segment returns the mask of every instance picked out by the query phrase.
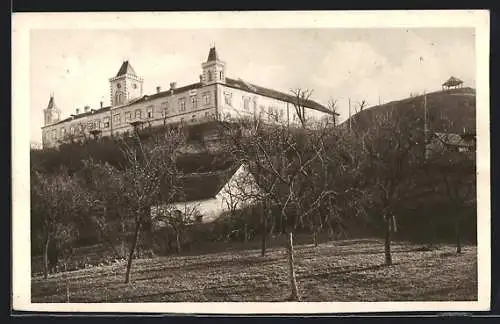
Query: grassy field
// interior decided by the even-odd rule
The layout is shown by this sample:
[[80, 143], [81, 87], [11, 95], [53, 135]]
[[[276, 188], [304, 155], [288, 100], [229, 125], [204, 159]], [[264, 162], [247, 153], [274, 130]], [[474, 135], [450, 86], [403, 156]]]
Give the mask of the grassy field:
[[[194, 256], [173, 256], [134, 260], [130, 284], [124, 284], [125, 263], [55, 274], [44, 280], [40, 275], [32, 278], [32, 302], [67, 302], [67, 291], [71, 302], [166, 302], [283, 301], [289, 294], [287, 271], [286, 250], [277, 247], [269, 249], [266, 257], [261, 257], [259, 249], [206, 254]], [[384, 267], [383, 242], [376, 239], [358, 240], [341, 240], [324, 243], [315, 249], [312, 245], [296, 245], [295, 250], [297, 280], [303, 301], [477, 301], [477, 247], [465, 246], [461, 255], [456, 255], [452, 245], [440, 245], [431, 251], [420, 251], [419, 246], [408, 243], [393, 243], [393, 267]]]

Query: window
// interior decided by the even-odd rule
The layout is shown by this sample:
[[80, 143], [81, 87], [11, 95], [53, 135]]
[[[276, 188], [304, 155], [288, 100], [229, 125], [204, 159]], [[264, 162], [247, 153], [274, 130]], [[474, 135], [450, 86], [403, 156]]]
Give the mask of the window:
[[101, 121], [99, 120], [95, 120], [95, 128], [97, 129], [101, 128]]
[[72, 126], [70, 128], [70, 134], [73, 135], [75, 134], [75, 128], [76, 127]]
[[114, 115], [113, 116], [113, 124], [116, 125], [120, 125], [121, 121], [120, 115], [119, 113]]
[[191, 103], [192, 108], [195, 109], [197, 106], [197, 99], [195, 95], [194, 95], [190, 97]]
[[66, 133], [66, 129], [64, 127], [60, 129], [61, 137], [64, 137]]
[[210, 116], [210, 112], [208, 111], [205, 112], [205, 117], [209, 118], [208, 117]]
[[225, 92], [224, 94], [225, 104], [227, 105], [232, 106], [232, 93], [228, 92]]
[[142, 110], [139, 109], [135, 110], [135, 119], [141, 119], [141, 111]]
[[179, 111], [184, 112], [186, 109], [186, 105], [185, 98], [180, 98], [179, 101]]
[[165, 118], [168, 114], [168, 102], [163, 102], [161, 105], [162, 113], [162, 117]]
[[125, 115], [125, 121], [131, 121], [132, 119], [132, 112], [126, 112]]
[[205, 92], [203, 95], [203, 100], [205, 105], [209, 105], [210, 103], [210, 94], [209, 92]]
[[197, 115], [195, 114], [193, 114], [191, 119], [192, 121], [196, 121], [196, 119]]
[[52, 138], [55, 139], [56, 139], [57, 136], [55, 128], [53, 131], [52, 129]]
[[79, 124], [79, 131], [80, 133], [83, 132], [84, 128], [84, 125], [83, 124]]
[[209, 82], [212, 81], [213, 77], [212, 76], [212, 72], [210, 69], [208, 72], [208, 80]]
[[89, 121], [87, 124], [87, 128], [90, 130], [92, 130], [94, 127], [94, 123], [93, 121]]
[[250, 98], [246, 97], [248, 98], [243, 98], [244, 104], [244, 110], [248, 111], [249, 109]]
[[109, 117], [105, 117], [103, 120], [103, 122], [102, 127], [105, 128], [109, 128], [110, 124], [110, 122]]
[[220, 80], [224, 79], [223, 78], [223, 72], [221, 71], [219, 72]]
[[147, 118], [153, 118], [153, 106], [149, 106], [147, 109]]
[[184, 122], [184, 118], [182, 117], [180, 120], [181, 124], [182, 123]]

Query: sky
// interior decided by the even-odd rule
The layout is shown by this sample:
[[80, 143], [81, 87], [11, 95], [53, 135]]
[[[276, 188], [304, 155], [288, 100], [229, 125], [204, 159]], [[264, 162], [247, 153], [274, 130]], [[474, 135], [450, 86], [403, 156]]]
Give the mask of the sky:
[[326, 106], [330, 99], [336, 100], [341, 120], [348, 118], [349, 97], [353, 105], [365, 99], [370, 106], [407, 97], [412, 93], [420, 93], [438, 90], [443, 82], [453, 75], [463, 80], [465, 86], [475, 87], [476, 77], [474, 28], [426, 28], [344, 29], [340, 28], [278, 29], [76, 29], [31, 29], [30, 37], [30, 141], [41, 142], [41, 127], [43, 123], [43, 110], [47, 106], [51, 92], [64, 118], [87, 105], [98, 108], [100, 100], [109, 105], [109, 78], [116, 74], [124, 60], [128, 60], [136, 71], [144, 80], [144, 94], [154, 93], [157, 85], [167, 90], [171, 82], [177, 82], [178, 87], [199, 81], [202, 62], [206, 60], [210, 46], [215, 43], [220, 59], [226, 62], [226, 76], [233, 78], [239, 78], [252, 83], [289, 93], [291, 89], [299, 88], [313, 90], [312, 99]]

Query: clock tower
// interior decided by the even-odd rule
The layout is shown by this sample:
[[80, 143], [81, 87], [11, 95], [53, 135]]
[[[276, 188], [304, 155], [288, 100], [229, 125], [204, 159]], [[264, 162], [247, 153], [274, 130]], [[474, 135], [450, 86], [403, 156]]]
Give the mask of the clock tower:
[[225, 62], [220, 60], [216, 50], [215, 46], [210, 48], [208, 57], [206, 62], [202, 62], [202, 67], [203, 73], [201, 77], [201, 81], [203, 85], [207, 85], [217, 83], [225, 83]]
[[125, 104], [130, 100], [142, 96], [143, 92], [143, 79], [138, 76], [137, 75], [129, 62], [130, 61], [124, 61], [121, 66], [116, 76], [109, 79], [110, 85], [111, 107], [119, 106]]

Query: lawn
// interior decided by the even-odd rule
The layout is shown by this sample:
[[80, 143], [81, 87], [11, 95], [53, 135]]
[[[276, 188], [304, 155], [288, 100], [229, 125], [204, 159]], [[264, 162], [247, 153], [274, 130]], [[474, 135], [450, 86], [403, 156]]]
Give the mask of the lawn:
[[[125, 263], [53, 274], [46, 280], [39, 276], [32, 277], [32, 302], [67, 302], [67, 291], [71, 302], [197, 302], [282, 301], [289, 295], [287, 259], [285, 249], [278, 247], [269, 249], [265, 257], [261, 257], [258, 249], [184, 256], [173, 256], [134, 260], [130, 284], [124, 284]], [[296, 245], [295, 253], [297, 279], [302, 301], [477, 301], [477, 246], [464, 246], [462, 255], [455, 255], [453, 246], [444, 244], [431, 251], [420, 251], [419, 246], [408, 243], [393, 243], [393, 266], [384, 267], [383, 242], [377, 239], [341, 240], [323, 243], [315, 248], [311, 245]]]

